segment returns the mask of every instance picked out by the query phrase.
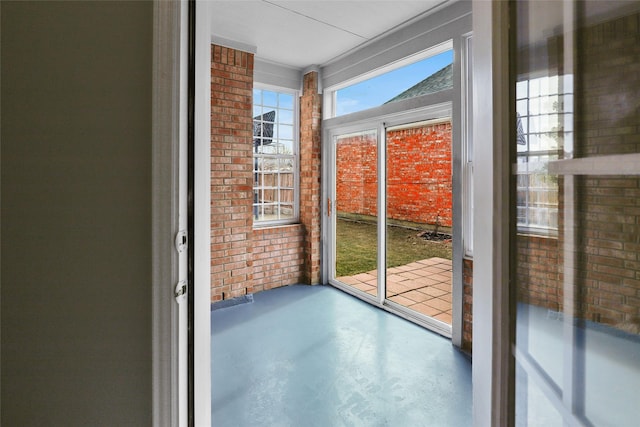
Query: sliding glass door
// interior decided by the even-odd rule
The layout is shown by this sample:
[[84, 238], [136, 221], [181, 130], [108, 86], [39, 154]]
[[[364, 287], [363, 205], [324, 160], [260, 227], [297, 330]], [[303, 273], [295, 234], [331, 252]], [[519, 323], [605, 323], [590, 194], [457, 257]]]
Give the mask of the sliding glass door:
[[408, 121], [390, 127], [379, 121], [358, 127], [350, 127], [329, 132], [330, 149], [329, 156], [327, 206], [329, 282], [361, 298], [412, 319], [446, 336], [451, 336], [452, 310], [452, 198], [452, 155], [451, 120], [447, 118], [425, 121]]

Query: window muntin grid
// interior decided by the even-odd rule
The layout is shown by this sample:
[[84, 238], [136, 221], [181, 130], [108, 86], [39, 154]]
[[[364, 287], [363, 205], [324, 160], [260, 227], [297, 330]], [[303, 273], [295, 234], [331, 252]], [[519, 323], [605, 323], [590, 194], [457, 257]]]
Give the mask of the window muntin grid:
[[298, 150], [296, 102], [295, 94], [258, 88], [253, 89], [253, 142], [254, 150], [253, 173], [254, 177], [253, 190], [254, 196], [253, 207], [254, 225], [259, 226], [295, 222], [299, 218], [298, 183]]

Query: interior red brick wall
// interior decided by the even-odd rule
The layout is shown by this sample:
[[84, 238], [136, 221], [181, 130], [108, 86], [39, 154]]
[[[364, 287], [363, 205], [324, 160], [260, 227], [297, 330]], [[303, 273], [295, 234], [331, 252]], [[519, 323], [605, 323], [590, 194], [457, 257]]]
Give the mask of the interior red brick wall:
[[248, 53], [212, 44], [211, 88], [211, 302], [218, 301], [281, 286], [300, 283], [303, 275], [303, 226], [299, 224], [265, 229], [253, 229], [253, 125], [252, 104], [253, 82], [253, 55]]
[[[391, 131], [387, 133], [387, 216], [392, 219], [431, 224], [439, 223], [444, 226], [452, 227], [452, 182], [451, 123], [442, 123], [416, 128]], [[355, 136], [351, 138], [341, 140], [337, 147], [337, 155], [340, 166], [337, 171], [337, 208], [341, 212], [377, 216], [377, 150], [375, 142], [366, 137]]]
[[303, 268], [304, 236], [303, 227], [298, 224], [286, 226], [255, 229], [254, 234], [252, 255], [253, 265], [253, 275], [252, 288], [246, 292], [250, 293], [257, 292], [283, 286], [300, 283]]
[[304, 228], [305, 237], [304, 242], [304, 282], [310, 284], [320, 284], [320, 273], [321, 267], [320, 263], [321, 217], [321, 113], [322, 98], [318, 91], [318, 72], [310, 72], [303, 77], [303, 91], [300, 101], [300, 221]]
[[248, 284], [252, 283], [252, 192], [252, 162], [253, 126], [252, 121], [253, 55], [219, 46], [212, 46], [211, 83], [211, 300], [215, 301], [243, 295], [247, 293]]

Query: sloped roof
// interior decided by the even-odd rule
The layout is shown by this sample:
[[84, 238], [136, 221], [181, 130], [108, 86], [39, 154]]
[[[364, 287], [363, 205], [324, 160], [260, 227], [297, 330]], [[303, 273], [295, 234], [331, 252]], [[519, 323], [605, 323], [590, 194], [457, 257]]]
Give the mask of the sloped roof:
[[408, 89], [386, 102], [385, 104], [422, 95], [433, 93], [452, 88], [453, 87], [452, 64], [450, 64]]

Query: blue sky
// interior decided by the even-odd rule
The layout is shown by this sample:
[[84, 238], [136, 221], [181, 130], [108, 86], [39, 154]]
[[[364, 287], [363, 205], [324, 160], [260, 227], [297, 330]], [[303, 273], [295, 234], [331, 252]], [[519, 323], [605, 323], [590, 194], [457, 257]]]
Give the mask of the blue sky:
[[453, 51], [450, 50], [396, 70], [359, 83], [337, 91], [337, 116], [355, 112], [378, 106], [413, 86], [444, 67], [453, 61]]

